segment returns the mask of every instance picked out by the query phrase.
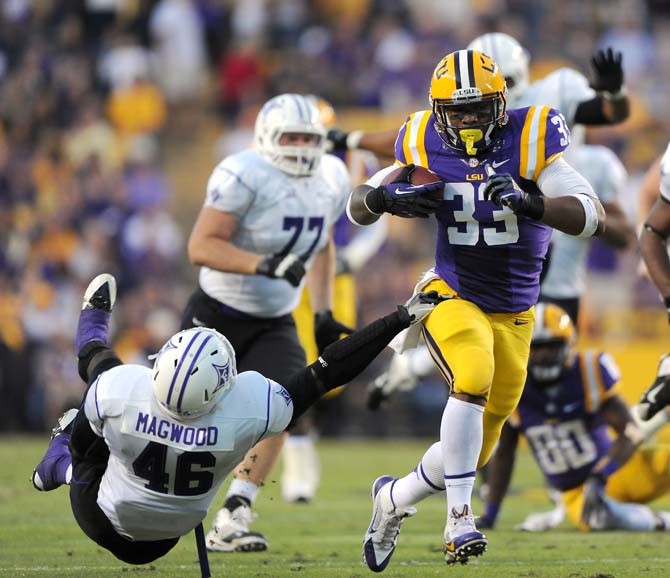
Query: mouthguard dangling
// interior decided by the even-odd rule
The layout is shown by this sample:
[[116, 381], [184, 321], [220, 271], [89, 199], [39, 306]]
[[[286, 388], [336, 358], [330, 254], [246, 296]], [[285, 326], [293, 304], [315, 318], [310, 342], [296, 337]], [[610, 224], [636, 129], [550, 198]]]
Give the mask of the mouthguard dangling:
[[475, 155], [477, 152], [477, 148], [473, 146], [475, 142], [477, 142], [483, 138], [483, 132], [479, 129], [463, 129], [459, 131], [459, 135], [461, 139], [466, 145], [466, 151], [468, 155]]

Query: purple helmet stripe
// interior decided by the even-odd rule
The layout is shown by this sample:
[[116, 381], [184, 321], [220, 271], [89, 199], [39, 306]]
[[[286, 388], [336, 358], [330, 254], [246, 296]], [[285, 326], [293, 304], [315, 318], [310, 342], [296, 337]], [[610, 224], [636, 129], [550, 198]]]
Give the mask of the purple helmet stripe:
[[175, 382], [178, 374], [191, 346], [197, 339], [200, 334], [200, 331], [193, 336], [184, 353], [181, 357], [177, 367], [174, 373], [167, 396], [166, 403], [169, 406]]
[[199, 358], [200, 354], [207, 343], [212, 337], [212, 334], [209, 334], [199, 347], [193, 359], [187, 372], [186, 371], [186, 376], [182, 385], [177, 404], [177, 411], [180, 411], [183, 398], [187, 385], [191, 375], [192, 370]]

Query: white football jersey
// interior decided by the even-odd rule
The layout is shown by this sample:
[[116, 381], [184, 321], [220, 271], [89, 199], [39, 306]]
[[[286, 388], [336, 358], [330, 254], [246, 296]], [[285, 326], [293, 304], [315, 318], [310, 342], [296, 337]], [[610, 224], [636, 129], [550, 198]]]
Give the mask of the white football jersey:
[[590, 87], [587, 78], [576, 70], [568, 68], [560, 68], [541, 79], [532, 83], [517, 100], [510, 104], [514, 108], [520, 108], [535, 105], [545, 105], [553, 107], [562, 113], [571, 132], [571, 141], [573, 145], [583, 144], [584, 139], [584, 126], [575, 125], [575, 115], [578, 104], [593, 99], [597, 93]]
[[661, 170], [660, 183], [660, 194], [666, 201], [670, 202], [670, 143], [669, 143], [661, 160], [661, 165], [660, 172]]
[[191, 421], [176, 421], [162, 412], [153, 395], [151, 369], [142, 366], [129, 364], [115, 367], [103, 373], [89, 389], [85, 402], [85, 413], [94, 432], [105, 439], [110, 451], [109, 462], [100, 485], [97, 502], [118, 533], [130, 539], [151, 541], [178, 537], [187, 533], [203, 520], [224, 479], [243, 459], [247, 451], [263, 438], [285, 430], [292, 416], [293, 404], [290, 395], [282, 386], [256, 372], [243, 372], [211, 413]]
[[[552, 247], [549, 268], [541, 286], [542, 295], [557, 298], [578, 298], [585, 290], [586, 262], [589, 242], [589, 238], [577, 237], [554, 230], [552, 234]], [[607, 147], [596, 145], [582, 145], [566, 149], [564, 156], [568, 163], [590, 183], [602, 204], [616, 202], [625, 187], [628, 175], [626, 170], [616, 155]]]
[[[319, 168], [314, 175], [299, 177], [290, 175], [273, 166], [257, 150], [249, 149], [225, 158], [214, 170], [208, 182], [205, 206], [235, 215], [239, 220], [239, 229], [231, 240], [234, 245], [244, 250], [267, 256], [284, 251], [305, 257], [308, 269], [317, 254], [327, 244], [332, 226], [344, 210], [351, 186], [346, 166], [340, 159], [332, 155], [324, 155]], [[200, 273], [200, 286], [208, 295], [237, 310], [259, 317], [276, 317], [293, 312], [299, 301], [304, 283], [295, 288], [284, 279], [273, 279], [263, 276], [226, 273], [202, 266]]]

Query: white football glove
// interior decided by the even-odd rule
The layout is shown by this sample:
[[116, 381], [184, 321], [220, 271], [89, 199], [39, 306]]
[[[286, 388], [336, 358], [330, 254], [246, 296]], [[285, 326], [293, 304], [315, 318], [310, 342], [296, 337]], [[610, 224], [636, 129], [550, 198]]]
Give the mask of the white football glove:
[[409, 391], [415, 388], [418, 380], [416, 375], [412, 372], [408, 354], [394, 354], [388, 369], [377, 377], [368, 389], [368, 394], [367, 407], [372, 410], [378, 409], [381, 403], [387, 399], [396, 391]]
[[664, 354], [659, 361], [656, 378], [654, 382], [643, 394], [637, 408], [637, 412], [640, 418], [645, 421], [650, 419], [664, 408], [670, 404], [670, 354]]
[[411, 325], [414, 325], [422, 321], [427, 315], [431, 313], [435, 306], [442, 302], [453, 298], [453, 295], [441, 295], [436, 291], [431, 291], [426, 293], [420, 292], [413, 295], [404, 305], [411, 317]]

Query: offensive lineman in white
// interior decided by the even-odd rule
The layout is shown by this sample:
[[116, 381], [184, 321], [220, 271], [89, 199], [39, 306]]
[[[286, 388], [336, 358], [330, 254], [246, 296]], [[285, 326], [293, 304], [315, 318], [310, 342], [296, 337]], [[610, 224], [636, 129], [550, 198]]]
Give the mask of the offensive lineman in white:
[[405, 306], [326, 348], [318, 361], [294, 374], [282, 385], [254, 371], [237, 374], [235, 352], [227, 339], [213, 329], [196, 327], [176, 333], [156, 354], [153, 368], [123, 364], [108, 346], [108, 325], [116, 294], [116, 282], [110, 274], [96, 276], [86, 290], [76, 336], [80, 375], [89, 385], [81, 410], [69, 410], [59, 421], [47, 451], [33, 472], [33, 484], [37, 490], [48, 491], [69, 483], [72, 513], [88, 537], [126, 563], [143, 565], [164, 555], [185, 535], [204, 519], [223, 481], [255, 443], [281, 432], [327, 391], [345, 383], [362, 371], [397, 333], [426, 316], [439, 299], [438, 294], [414, 296]]
[[[190, 262], [200, 266], [199, 286], [190, 299], [182, 318], [182, 329], [200, 326], [211, 327], [228, 336], [235, 350], [240, 371], [254, 370], [282, 384], [305, 364], [305, 356], [291, 314], [298, 304], [307, 279], [313, 310], [318, 313], [332, 309], [335, 251], [332, 235], [332, 226], [344, 210], [351, 182], [344, 162], [332, 155], [325, 154], [326, 132], [313, 99], [297, 94], [283, 94], [266, 101], [257, 117], [254, 132], [254, 146], [224, 159], [214, 170], [208, 182], [205, 202], [191, 233], [188, 248]], [[218, 551], [259, 551], [268, 548], [264, 534], [248, 530], [255, 515], [250, 508], [280, 453], [286, 434], [263, 442], [254, 448], [239, 466], [229, 487], [224, 506], [219, 512], [207, 537], [207, 548]], [[314, 331], [318, 341], [329, 343], [337, 339], [345, 328], [329, 315], [316, 315]]]

